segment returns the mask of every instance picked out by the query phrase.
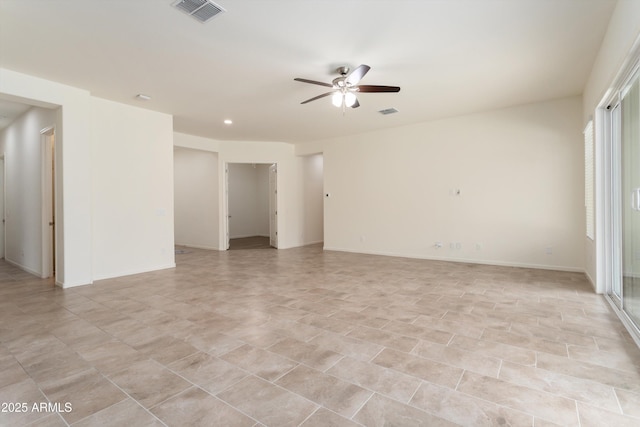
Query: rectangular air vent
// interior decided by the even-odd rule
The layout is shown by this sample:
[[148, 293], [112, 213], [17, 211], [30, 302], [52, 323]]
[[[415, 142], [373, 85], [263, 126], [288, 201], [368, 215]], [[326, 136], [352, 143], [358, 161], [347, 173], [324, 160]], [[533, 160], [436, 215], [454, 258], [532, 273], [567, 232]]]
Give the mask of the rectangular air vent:
[[384, 115], [387, 115], [395, 113], [399, 112], [398, 111], [398, 110], [394, 108], [389, 108], [381, 110], [378, 112]]
[[203, 23], [208, 21], [219, 14], [225, 11], [225, 9], [218, 5], [208, 0], [179, 0], [173, 4], [173, 6]]

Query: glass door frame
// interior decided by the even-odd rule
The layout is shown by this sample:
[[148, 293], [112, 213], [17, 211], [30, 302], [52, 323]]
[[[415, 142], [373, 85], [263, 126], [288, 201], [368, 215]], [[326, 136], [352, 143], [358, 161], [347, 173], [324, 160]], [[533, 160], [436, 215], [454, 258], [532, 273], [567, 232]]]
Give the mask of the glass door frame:
[[621, 98], [616, 94], [611, 106], [607, 108], [607, 131], [608, 142], [607, 146], [608, 162], [608, 192], [609, 196], [608, 211], [609, 220], [607, 224], [609, 228], [609, 253], [610, 260], [609, 279], [606, 293], [614, 304], [621, 310], [623, 309], [622, 300], [623, 285], [622, 262], [622, 229], [621, 198], [621, 148], [622, 144], [621, 135]]
[[598, 152], [602, 157], [602, 168], [600, 178], [602, 185], [602, 191], [595, 197], [601, 197], [599, 204], [602, 208], [601, 218], [596, 222], [603, 230], [600, 234], [603, 257], [598, 263], [604, 272], [604, 292], [605, 296], [635, 341], [640, 347], [640, 324], [636, 324], [629, 316], [625, 309], [623, 278], [622, 217], [622, 160], [621, 156], [622, 144], [622, 101], [626, 92], [635, 80], [640, 78], [640, 47], [627, 66], [623, 68], [612, 88], [600, 104], [596, 113], [596, 129], [599, 125], [600, 144], [596, 141], [596, 147], [600, 147]]

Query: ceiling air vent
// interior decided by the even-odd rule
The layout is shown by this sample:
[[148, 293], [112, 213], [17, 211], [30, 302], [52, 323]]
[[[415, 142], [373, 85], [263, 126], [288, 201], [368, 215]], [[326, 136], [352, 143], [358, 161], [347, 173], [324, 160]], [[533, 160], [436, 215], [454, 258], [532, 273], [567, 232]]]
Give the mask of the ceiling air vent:
[[221, 13], [225, 11], [222, 7], [208, 0], [178, 0], [172, 5], [175, 7], [191, 16], [201, 22], [204, 23]]
[[381, 110], [378, 112], [384, 115], [387, 115], [395, 113], [399, 112], [398, 111], [396, 108], [389, 108]]

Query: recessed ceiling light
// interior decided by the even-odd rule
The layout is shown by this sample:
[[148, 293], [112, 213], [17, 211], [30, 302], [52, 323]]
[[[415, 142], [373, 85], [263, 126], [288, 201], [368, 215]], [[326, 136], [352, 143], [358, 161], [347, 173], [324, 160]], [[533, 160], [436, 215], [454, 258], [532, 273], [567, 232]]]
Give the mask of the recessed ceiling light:
[[224, 122], [224, 124], [229, 125], [230, 125], [234, 122], [233, 121], [229, 119], [225, 119]]
[[151, 97], [149, 95], [141, 94], [137, 94], [136, 97], [139, 100], [147, 101], [151, 100]]

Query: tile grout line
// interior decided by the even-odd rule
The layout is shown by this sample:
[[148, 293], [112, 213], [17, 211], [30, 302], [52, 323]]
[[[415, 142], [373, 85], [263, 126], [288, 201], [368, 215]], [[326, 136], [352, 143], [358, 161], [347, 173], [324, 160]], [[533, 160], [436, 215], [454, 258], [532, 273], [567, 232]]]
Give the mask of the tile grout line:
[[371, 399], [376, 393], [377, 392], [372, 392], [371, 394], [360, 406], [353, 414], [352, 416], [347, 419], [354, 421], [355, 422], [354, 418], [364, 407]]
[[308, 415], [303, 421], [298, 424], [298, 427], [302, 426], [303, 424], [319, 411], [324, 406], [318, 406], [315, 410]]
[[[128, 393], [117, 384], [109, 377], [100, 371], [99, 371], [103, 377], [117, 388], [129, 398], [149, 414], [160, 422], [166, 426], [166, 424], [156, 416], [136, 399]], [[124, 401], [125, 399], [111, 405], [110, 406], [92, 414], [84, 418], [85, 419], [96, 414], [114, 406]], [[150, 360], [152, 359], [147, 359]]]

